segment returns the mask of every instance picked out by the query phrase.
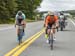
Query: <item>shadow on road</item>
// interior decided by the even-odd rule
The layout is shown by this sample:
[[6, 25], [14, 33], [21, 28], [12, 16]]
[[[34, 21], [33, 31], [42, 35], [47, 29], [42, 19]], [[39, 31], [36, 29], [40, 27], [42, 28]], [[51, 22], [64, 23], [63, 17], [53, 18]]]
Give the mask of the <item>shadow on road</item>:
[[61, 51], [71, 51], [71, 48], [69, 47], [67, 47], [67, 43], [66, 43], [62, 41], [56, 41], [54, 44], [54, 51], [58, 51], [56, 50]]
[[63, 32], [75, 32], [75, 30], [65, 29], [64, 28]]

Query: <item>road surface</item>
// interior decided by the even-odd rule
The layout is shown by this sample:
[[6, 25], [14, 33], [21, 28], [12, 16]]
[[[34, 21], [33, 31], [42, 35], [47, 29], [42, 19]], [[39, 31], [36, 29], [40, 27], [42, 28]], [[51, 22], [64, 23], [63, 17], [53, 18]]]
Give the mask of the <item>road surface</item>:
[[[68, 26], [63, 30], [65, 31], [60, 32], [62, 31], [57, 32], [56, 35], [56, 41], [54, 43], [54, 49], [52, 52], [50, 49], [49, 44], [46, 43], [46, 39], [44, 37], [45, 34], [44, 33], [31, 44], [30, 45], [30, 46], [25, 49], [19, 56], [75, 56], [75, 27], [73, 23], [69, 20], [68, 21]], [[16, 28], [15, 30], [14, 26], [11, 26], [5, 29], [6, 25], [5, 27], [0, 27], [1, 31], [0, 29], [0, 56], [5, 56], [5, 54], [12, 50], [14, 48], [18, 45], [18, 43], [16, 35]], [[33, 35], [40, 31], [43, 27], [43, 21], [39, 21], [39, 22], [28, 23], [26, 27], [26, 29], [25, 34], [26, 34], [23, 39], [23, 41], [24, 41]]]

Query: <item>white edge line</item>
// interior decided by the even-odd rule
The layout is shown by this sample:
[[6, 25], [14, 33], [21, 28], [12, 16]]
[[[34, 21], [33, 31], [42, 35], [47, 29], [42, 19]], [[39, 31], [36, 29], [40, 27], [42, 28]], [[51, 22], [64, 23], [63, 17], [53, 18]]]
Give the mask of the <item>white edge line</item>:
[[5, 27], [0, 29], [0, 31], [3, 30], [11, 29], [15, 27], [13, 26], [9, 26], [11, 27]]
[[73, 20], [69, 19], [73, 24], [75, 27], [75, 22], [74, 24]]

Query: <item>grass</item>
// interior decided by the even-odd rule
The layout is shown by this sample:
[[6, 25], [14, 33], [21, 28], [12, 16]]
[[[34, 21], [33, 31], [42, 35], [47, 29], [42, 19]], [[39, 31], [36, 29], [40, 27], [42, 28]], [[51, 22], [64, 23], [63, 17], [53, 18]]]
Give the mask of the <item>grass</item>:
[[[12, 24], [16, 21], [15, 20], [14, 18], [9, 19], [11, 20], [5, 21], [0, 20], [0, 24]], [[29, 23], [30, 22], [35, 22], [35, 20], [27, 19], [24, 20]]]
[[26, 22], [35, 22], [35, 20], [27, 19], [26, 18]]

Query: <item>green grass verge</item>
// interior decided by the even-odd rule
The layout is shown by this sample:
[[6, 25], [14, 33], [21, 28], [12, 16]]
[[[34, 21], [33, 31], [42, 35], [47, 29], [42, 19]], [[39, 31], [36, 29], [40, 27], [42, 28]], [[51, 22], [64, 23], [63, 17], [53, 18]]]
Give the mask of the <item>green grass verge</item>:
[[26, 18], [26, 22], [35, 22], [35, 20], [27, 19]]
[[[9, 20], [3, 20], [5, 21], [0, 20], [0, 24], [14, 24], [15, 20], [16, 19], [12, 18]], [[35, 20], [27, 19], [24, 20], [29, 23], [30, 22], [35, 22]]]

